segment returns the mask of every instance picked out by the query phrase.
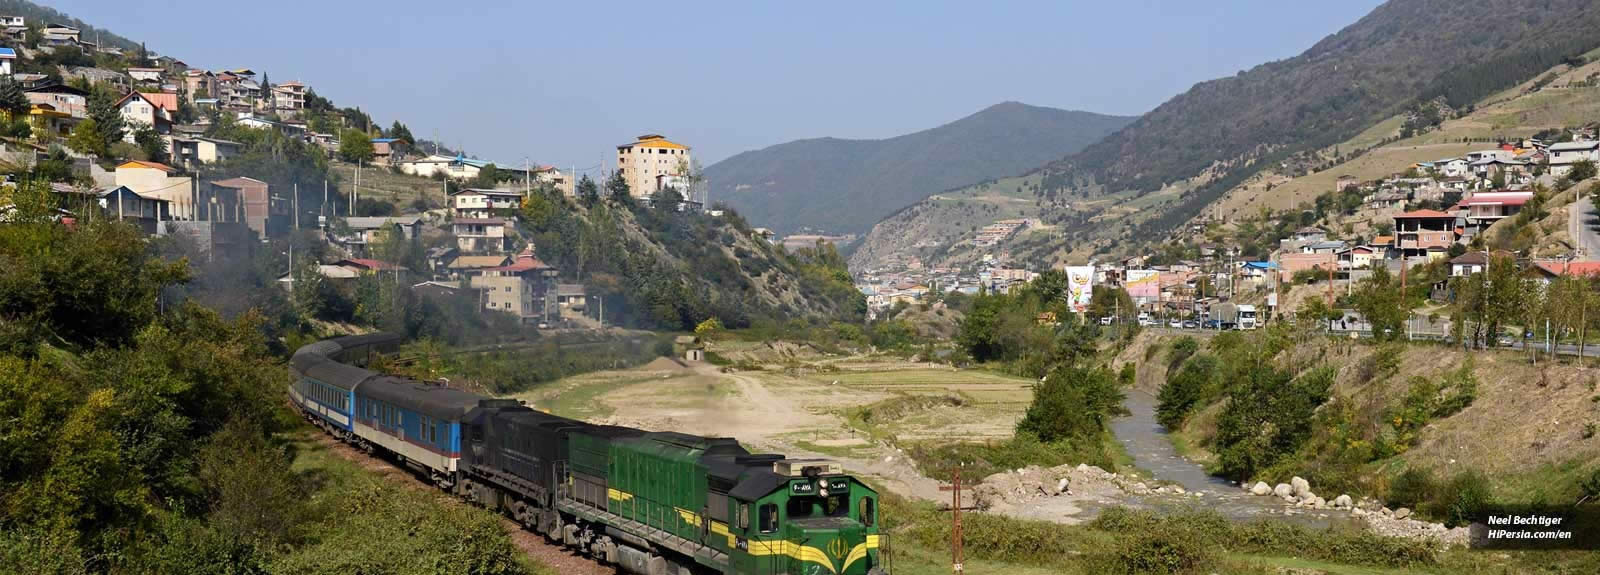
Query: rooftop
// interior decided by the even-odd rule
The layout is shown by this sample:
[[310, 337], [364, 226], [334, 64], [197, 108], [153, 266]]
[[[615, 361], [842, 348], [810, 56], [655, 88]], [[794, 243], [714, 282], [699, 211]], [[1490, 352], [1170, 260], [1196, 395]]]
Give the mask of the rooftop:
[[1448, 218], [1454, 218], [1449, 214], [1434, 210], [1415, 210], [1392, 216], [1396, 219], [1425, 219]]

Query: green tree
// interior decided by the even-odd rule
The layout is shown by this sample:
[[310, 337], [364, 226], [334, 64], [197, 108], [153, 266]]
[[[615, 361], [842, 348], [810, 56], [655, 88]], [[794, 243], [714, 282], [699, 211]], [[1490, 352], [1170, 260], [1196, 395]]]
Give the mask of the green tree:
[[8, 118], [15, 119], [25, 117], [31, 107], [19, 83], [7, 77], [0, 80], [0, 110], [6, 113]]
[[1098, 444], [1111, 418], [1126, 412], [1121, 406], [1125, 395], [1118, 389], [1116, 375], [1104, 367], [1063, 366], [1051, 371], [1041, 383], [1035, 385], [1034, 397], [1024, 416], [1017, 424], [1017, 432], [1030, 434], [1045, 443], [1066, 442], [1082, 447]]
[[580, 178], [576, 188], [576, 194], [586, 207], [592, 207], [599, 201], [599, 190], [596, 184], [587, 174]]
[[405, 142], [409, 145], [415, 143], [413, 136], [407, 126], [397, 120], [395, 120], [387, 134], [388, 137], [398, 139]]
[[348, 129], [341, 134], [338, 150], [339, 157], [344, 161], [354, 163], [371, 161], [375, 154], [370, 136], [364, 130]]
[[472, 187], [481, 188], [493, 188], [497, 186], [501, 178], [499, 171], [496, 165], [492, 163], [488, 163], [481, 167], [475, 177], [472, 183]]
[[1571, 182], [1580, 182], [1595, 177], [1597, 172], [1597, 168], [1594, 162], [1587, 159], [1576, 161], [1572, 166], [1566, 176]]
[[1353, 307], [1372, 325], [1373, 336], [1380, 341], [1398, 340], [1405, 337], [1405, 322], [1409, 317], [1412, 308], [1404, 293], [1400, 291], [1398, 284], [1383, 265], [1377, 265], [1372, 271], [1370, 276], [1361, 282], [1359, 289], [1352, 294]]
[[165, 141], [152, 126], [145, 124], [140, 124], [134, 133], [135, 141], [147, 160], [158, 162], [166, 162], [168, 153], [167, 145]]
[[619, 205], [630, 205], [632, 201], [631, 189], [627, 181], [619, 171], [613, 173], [606, 183], [605, 187], [608, 193], [610, 201]]
[[74, 151], [83, 154], [88, 154], [100, 157], [105, 157], [108, 151], [104, 139], [98, 130], [98, 126], [94, 119], [90, 118], [78, 123], [73, 129], [68, 139], [67, 145]]
[[101, 156], [107, 154], [114, 143], [123, 140], [126, 128], [122, 114], [117, 105], [118, 97], [114, 89], [107, 86], [96, 85], [88, 100], [88, 119], [95, 123], [94, 134], [99, 136], [100, 142], [96, 148]]
[[174, 113], [173, 122], [179, 124], [190, 124], [195, 122], [197, 117], [197, 112], [186, 91], [180, 89], [178, 93], [178, 108]]

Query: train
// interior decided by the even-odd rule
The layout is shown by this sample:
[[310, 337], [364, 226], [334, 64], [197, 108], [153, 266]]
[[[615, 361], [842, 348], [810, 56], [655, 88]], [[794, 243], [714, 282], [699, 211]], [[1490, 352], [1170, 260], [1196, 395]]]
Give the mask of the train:
[[849, 474], [836, 461], [751, 453], [734, 439], [592, 424], [543, 412], [516, 400], [488, 397], [434, 383], [382, 374], [368, 369], [373, 359], [404, 343], [400, 335], [382, 333], [321, 340], [298, 348], [291, 358], [290, 401], [307, 420], [336, 438], [413, 471], [420, 478], [472, 503], [506, 515], [524, 528], [625, 573], [644, 575], [736, 574], [743, 575], [889, 575], [892, 557], [887, 533], [881, 532], [877, 492]]

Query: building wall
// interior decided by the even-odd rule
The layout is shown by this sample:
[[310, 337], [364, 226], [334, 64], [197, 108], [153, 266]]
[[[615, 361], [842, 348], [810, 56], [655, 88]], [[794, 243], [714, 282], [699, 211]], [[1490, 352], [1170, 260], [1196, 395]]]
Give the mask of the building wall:
[[642, 197], [654, 194], [657, 190], [657, 175], [685, 175], [680, 172], [679, 165], [691, 165], [692, 159], [689, 149], [680, 149], [636, 144], [618, 149], [617, 164], [629, 186], [631, 195], [635, 197]]
[[[191, 177], [170, 177], [160, 169], [118, 169], [115, 173], [115, 185], [126, 186], [139, 195], [171, 202], [171, 213], [173, 218], [181, 220], [193, 220], [198, 215], [206, 215], [206, 205], [197, 210], [194, 204], [193, 183]], [[223, 214], [218, 211], [217, 216], [228, 216], [223, 221], [235, 221], [231, 214]]]

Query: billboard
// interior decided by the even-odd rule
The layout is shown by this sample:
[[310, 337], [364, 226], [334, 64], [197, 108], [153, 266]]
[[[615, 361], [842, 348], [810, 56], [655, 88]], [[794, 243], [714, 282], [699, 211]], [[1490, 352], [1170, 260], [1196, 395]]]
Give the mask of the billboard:
[[1068, 280], [1068, 303], [1072, 310], [1078, 312], [1085, 312], [1089, 307], [1092, 296], [1093, 280], [1096, 269], [1092, 266], [1067, 266], [1065, 270]]
[[1147, 303], [1159, 300], [1160, 292], [1160, 273], [1155, 270], [1127, 270], [1126, 275], [1125, 287], [1130, 297], [1134, 299], [1136, 303]]

